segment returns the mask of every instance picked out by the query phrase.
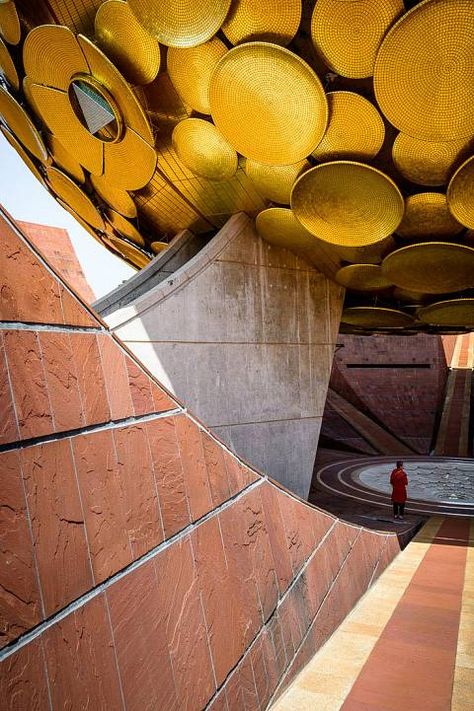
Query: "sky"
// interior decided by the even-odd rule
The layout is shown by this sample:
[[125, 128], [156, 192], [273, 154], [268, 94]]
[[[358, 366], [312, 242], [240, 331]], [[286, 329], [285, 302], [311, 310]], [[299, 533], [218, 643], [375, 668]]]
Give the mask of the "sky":
[[67, 229], [86, 278], [98, 298], [108, 293], [123, 281], [136, 273], [134, 269], [99, 245], [76, 221], [71, 215], [62, 208], [32, 174], [4, 137], [0, 133], [0, 202], [15, 219]]

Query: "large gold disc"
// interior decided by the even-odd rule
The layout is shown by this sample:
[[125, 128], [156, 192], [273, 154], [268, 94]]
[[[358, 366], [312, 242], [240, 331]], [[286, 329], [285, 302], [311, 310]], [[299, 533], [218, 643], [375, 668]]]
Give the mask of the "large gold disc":
[[346, 91], [338, 91], [327, 94], [329, 113], [329, 120], [325, 135], [312, 154], [317, 160], [322, 162], [347, 158], [359, 160], [367, 160], [373, 158], [381, 149], [385, 135], [385, 127], [382, 119], [376, 108], [367, 99], [355, 93]]
[[233, 0], [230, 10], [222, 27], [224, 33], [229, 41], [234, 45], [244, 42], [257, 41], [265, 41], [285, 46], [294, 38], [300, 24], [302, 8], [301, 0], [262, 0]]
[[146, 266], [151, 260], [150, 256], [149, 256], [133, 245], [116, 235], [108, 234], [102, 238], [103, 241], [113, 252], [118, 253], [136, 268], [140, 269]]
[[456, 292], [470, 288], [474, 288], [474, 249], [468, 246], [451, 243], [439, 242], [426, 242], [407, 246], [393, 252], [386, 257], [381, 265], [385, 277], [397, 286], [403, 289], [428, 294], [440, 294]]
[[347, 161], [338, 161], [320, 165], [311, 169], [298, 178], [292, 190], [291, 205], [296, 217], [307, 230], [324, 241], [337, 245], [351, 247], [362, 247], [379, 242], [396, 230], [403, 216], [404, 210], [404, 200], [395, 183], [383, 173], [372, 167], [359, 163]]
[[453, 176], [448, 187], [447, 196], [449, 208], [456, 219], [468, 228], [474, 229], [474, 156], [473, 156], [463, 163]]
[[64, 91], [68, 90], [72, 77], [77, 74], [89, 74], [89, 66], [72, 31], [67, 27], [56, 25], [42, 25], [36, 27], [28, 33], [23, 46], [23, 58], [25, 73], [33, 83], [39, 84]]
[[448, 208], [446, 196], [440, 193], [421, 193], [407, 197], [405, 204], [405, 214], [397, 230], [397, 234], [404, 238], [453, 236], [462, 231], [463, 227], [453, 216]]
[[11, 132], [4, 127], [0, 125], [0, 131], [8, 142], [17, 153], [21, 159], [37, 179], [45, 186], [45, 182], [43, 177], [36, 165], [22, 145]]
[[399, 133], [394, 142], [392, 150], [393, 161], [400, 174], [412, 182], [427, 186], [439, 186], [447, 184], [454, 170], [474, 146], [474, 142], [470, 139], [461, 139], [440, 142], [419, 140], [404, 133]]
[[335, 277], [336, 281], [343, 286], [354, 291], [371, 292], [384, 290], [393, 286], [391, 282], [383, 275], [381, 266], [372, 264], [352, 264], [341, 268], [337, 273]]
[[186, 48], [169, 48], [167, 55], [167, 69], [174, 86], [183, 101], [193, 109], [203, 114], [210, 114], [209, 87], [212, 75], [218, 62], [228, 50], [222, 41], [215, 37], [209, 41], [196, 47]]
[[83, 190], [77, 186], [75, 182], [64, 173], [55, 167], [47, 166], [47, 176], [48, 182], [55, 194], [64, 202], [68, 205], [84, 220], [91, 226], [101, 230], [104, 230], [104, 223], [101, 215], [96, 207]]
[[126, 128], [123, 139], [119, 142], [109, 146], [105, 143], [104, 152], [104, 168], [103, 172], [109, 182], [117, 188], [128, 190], [137, 190], [146, 185], [152, 177], [156, 168], [157, 156], [155, 149], [133, 130]]
[[222, 136], [213, 124], [201, 119], [189, 118], [179, 123], [173, 131], [172, 138], [173, 147], [181, 161], [196, 175], [213, 180], [226, 180], [231, 178], [236, 172], [238, 165], [238, 157], [235, 151]]
[[100, 46], [129, 82], [140, 85], [150, 83], [157, 76], [160, 66], [160, 49], [157, 40], [140, 24], [131, 10], [129, 4], [120, 0], [106, 0], [98, 9], [95, 18], [95, 35]]
[[62, 200], [56, 197], [57, 203], [75, 219], [84, 230], [97, 241], [102, 245], [102, 241], [94, 230], [89, 223], [88, 223], [79, 215], [66, 203]]
[[251, 42], [233, 48], [222, 57], [213, 74], [209, 92], [212, 117], [217, 127], [233, 147], [245, 157], [270, 165], [289, 165], [302, 160], [314, 150], [322, 138], [326, 129], [328, 110], [326, 96], [320, 81], [314, 72], [301, 58], [284, 48], [262, 42]]
[[0, 73], [11, 87], [16, 91], [18, 91], [20, 87], [19, 77], [16, 68], [9, 51], [4, 42], [0, 38]]
[[402, 311], [390, 308], [371, 306], [360, 306], [358, 307], [352, 307], [344, 309], [341, 318], [341, 322], [347, 324], [358, 327], [369, 328], [404, 328], [414, 324], [414, 320], [412, 316]]
[[9, 44], [16, 45], [20, 42], [21, 36], [21, 27], [17, 11], [14, 2], [10, 1], [0, 3], [0, 36]]
[[29, 152], [40, 161], [45, 162], [48, 158], [48, 154], [41, 136], [26, 112], [22, 107], [4, 88], [0, 86], [0, 117], [2, 117], [10, 130]]
[[106, 215], [108, 221], [117, 233], [141, 247], [145, 247], [145, 241], [139, 232], [131, 222], [114, 210], [107, 210]]
[[362, 78], [372, 76], [377, 52], [385, 34], [397, 17], [403, 13], [404, 7], [402, 0], [317, 0], [313, 13], [311, 27], [312, 40], [316, 50], [328, 67], [343, 76], [351, 78]]
[[155, 254], [159, 254], [164, 251], [169, 247], [169, 243], [160, 241], [155, 241], [150, 244], [151, 251]]
[[290, 249], [296, 248], [305, 249], [310, 248], [315, 238], [298, 222], [291, 209], [274, 207], [261, 211], [256, 218], [256, 228], [259, 235], [266, 241], [275, 246]]
[[92, 186], [100, 198], [110, 207], [124, 216], [132, 219], [137, 216], [137, 209], [133, 198], [124, 190], [116, 187], [104, 176], [97, 176], [91, 175], [90, 178]]
[[463, 298], [461, 299], [453, 299], [435, 303], [420, 309], [417, 314], [418, 318], [425, 323], [436, 326], [448, 326], [474, 328], [474, 298]]
[[472, 88], [474, 84], [474, 3], [470, 0], [425, 0], [413, 8], [400, 19], [387, 35], [382, 44], [376, 60], [374, 75], [374, 85], [376, 97], [381, 110], [392, 124], [405, 133], [425, 140], [436, 141], [452, 140], [471, 136], [474, 132], [474, 112], [472, 108]]
[[263, 197], [280, 204], [289, 206], [292, 187], [295, 181], [300, 175], [311, 167], [308, 161], [304, 160], [293, 165], [281, 166], [269, 166], [247, 158], [245, 165], [245, 171], [254, 183], [259, 194]]
[[57, 137], [51, 134], [47, 134], [46, 140], [48, 148], [54, 162], [59, 168], [65, 172], [77, 182], [81, 183], [81, 184], [85, 182], [85, 176], [83, 168], [80, 164], [64, 147]]
[[164, 2], [153, 0], [129, 0], [129, 5], [140, 23], [163, 44], [172, 47], [192, 47], [203, 43], [210, 39], [219, 29], [224, 21], [229, 9], [231, 0], [168, 0]]

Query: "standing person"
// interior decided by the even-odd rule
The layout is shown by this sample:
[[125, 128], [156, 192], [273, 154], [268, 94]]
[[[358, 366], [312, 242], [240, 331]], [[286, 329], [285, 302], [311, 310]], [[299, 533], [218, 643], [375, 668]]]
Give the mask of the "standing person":
[[397, 461], [396, 468], [391, 472], [390, 483], [392, 486], [392, 495], [391, 497], [393, 505], [394, 519], [404, 520], [404, 509], [407, 496], [406, 488], [408, 484], [408, 480], [407, 475], [403, 468], [403, 461]]

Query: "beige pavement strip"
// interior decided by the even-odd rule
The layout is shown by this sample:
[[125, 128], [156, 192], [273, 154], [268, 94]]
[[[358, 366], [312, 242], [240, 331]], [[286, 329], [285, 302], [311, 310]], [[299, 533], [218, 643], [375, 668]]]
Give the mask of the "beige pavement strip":
[[273, 711], [333, 711], [341, 708], [356, 679], [432, 542], [444, 519], [438, 516], [430, 518], [412, 542], [401, 552], [360, 601], [328, 641], [304, 668], [282, 696], [272, 707]]
[[452, 711], [464, 711], [472, 706], [474, 698], [474, 518], [470, 525], [469, 546], [467, 554], [463, 593], [455, 667], [452, 702]]

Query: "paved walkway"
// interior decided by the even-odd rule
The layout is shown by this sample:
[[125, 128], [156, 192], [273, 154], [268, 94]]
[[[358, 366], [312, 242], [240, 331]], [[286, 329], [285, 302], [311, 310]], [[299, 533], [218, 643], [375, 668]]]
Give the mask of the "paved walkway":
[[465, 711], [473, 707], [474, 693], [474, 519], [432, 517], [405, 550], [398, 556], [321, 650], [315, 656], [274, 706], [274, 711], [442, 711]]

